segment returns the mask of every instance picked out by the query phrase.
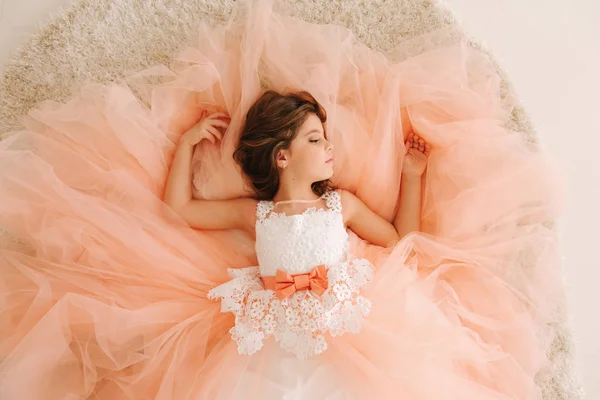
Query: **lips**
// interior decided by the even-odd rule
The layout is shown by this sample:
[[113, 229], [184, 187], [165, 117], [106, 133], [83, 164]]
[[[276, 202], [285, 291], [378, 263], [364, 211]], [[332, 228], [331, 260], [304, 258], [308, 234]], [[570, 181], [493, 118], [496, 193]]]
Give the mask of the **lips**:
[[333, 158], [331, 158], [327, 160], [326, 163], [332, 163], [333, 162]]

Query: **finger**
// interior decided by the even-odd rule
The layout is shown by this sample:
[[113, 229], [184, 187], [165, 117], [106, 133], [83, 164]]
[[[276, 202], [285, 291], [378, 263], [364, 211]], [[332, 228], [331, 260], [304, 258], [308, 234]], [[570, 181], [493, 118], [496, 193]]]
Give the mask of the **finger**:
[[229, 117], [229, 115], [227, 113], [223, 112], [214, 112], [209, 114], [209, 117], [212, 118]]
[[205, 135], [205, 137], [204, 138], [211, 142], [214, 145], [216, 142], [216, 140], [214, 136], [209, 133], [210, 134]]
[[419, 148], [419, 151], [424, 152], [425, 148], [423, 145], [421, 145], [417, 148]]
[[419, 140], [419, 144], [422, 145], [426, 144], [425, 143], [425, 142], [421, 137]]
[[222, 135], [217, 128], [216, 128], [212, 126], [208, 126], [206, 129], [213, 137], [220, 141], [221, 139], [222, 141]]
[[229, 125], [229, 122], [216, 119], [218, 120], [213, 120], [210, 122], [212, 126], [219, 127], [223, 127], [221, 128], [227, 129]]
[[228, 114], [219, 112], [211, 114], [206, 118], [213, 120], [216, 119], [225, 118], [229, 119], [230, 118]]
[[210, 125], [207, 129], [208, 133], [217, 140], [222, 140], [222, 135], [220, 131], [215, 127], [211, 126]]
[[425, 147], [425, 154], [428, 155], [429, 155], [431, 150], [431, 146], [428, 144], [426, 144]]
[[422, 156], [420, 155], [423, 154], [419, 152], [418, 149], [413, 148], [408, 152], [409, 156], [413, 157], [416, 160], [421, 159]]
[[413, 149], [411, 152], [411, 155], [417, 160], [427, 160], [427, 156], [422, 152], [417, 149]]

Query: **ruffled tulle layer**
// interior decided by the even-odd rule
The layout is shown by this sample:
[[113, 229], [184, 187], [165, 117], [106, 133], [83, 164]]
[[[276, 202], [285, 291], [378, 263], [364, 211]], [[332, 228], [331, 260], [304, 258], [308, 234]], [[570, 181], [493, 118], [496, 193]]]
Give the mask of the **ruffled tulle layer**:
[[[127, 85], [86, 85], [68, 104], [42, 103], [24, 120], [26, 128], [0, 143], [0, 227], [6, 230], [0, 250], [0, 397], [4, 399], [176, 399], [283, 398], [532, 399], [540, 397], [533, 379], [545, 365], [545, 352], [552, 335], [546, 323], [555, 311], [552, 296], [559, 287], [555, 272], [558, 259], [554, 234], [546, 225], [561, 209], [553, 172], [540, 154], [523, 143], [522, 134], [505, 129], [510, 110], [500, 97], [499, 79], [488, 57], [461, 43], [436, 48], [398, 63], [355, 43], [347, 29], [313, 25], [272, 12], [269, 2], [246, 9], [240, 4], [238, 16], [223, 28], [200, 27], [198, 45], [179, 52], [171, 66], [156, 66], [130, 77]], [[361, 292], [373, 305], [359, 332], [328, 338], [329, 350], [308, 360], [299, 360], [270, 341], [254, 355], [240, 355], [228, 331], [233, 327], [234, 315], [220, 312], [220, 304], [207, 298], [208, 291], [229, 280], [226, 269], [256, 265], [252, 239], [238, 232], [193, 231], [168, 211], [160, 199], [178, 136], [207, 110], [224, 109], [233, 117], [220, 149], [202, 144], [195, 155], [195, 196], [219, 198], [248, 194], [231, 156], [246, 111], [264, 88], [309, 90], [328, 110], [327, 129], [336, 151], [335, 185], [354, 192], [379, 214], [391, 219], [396, 208], [404, 150], [402, 124], [408, 117], [416, 130], [433, 146], [424, 186], [423, 233], [411, 233], [392, 249], [375, 248], [352, 236], [353, 254], [371, 260], [377, 272]]]

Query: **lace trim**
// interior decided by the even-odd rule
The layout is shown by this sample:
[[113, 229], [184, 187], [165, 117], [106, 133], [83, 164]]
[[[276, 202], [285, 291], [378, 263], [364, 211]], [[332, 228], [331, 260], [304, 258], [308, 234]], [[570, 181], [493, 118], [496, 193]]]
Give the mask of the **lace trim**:
[[257, 204], [256, 215], [258, 219], [258, 220], [262, 220], [266, 219], [268, 214], [275, 208], [274, 203], [270, 201], [259, 201]]
[[[341, 196], [338, 190], [332, 190], [325, 193], [322, 197], [326, 203], [326, 209], [318, 209], [315, 207], [308, 208], [301, 213], [296, 215], [303, 215], [321, 211], [326, 212], [328, 211], [342, 213]], [[280, 213], [272, 212], [275, 207], [274, 201], [260, 201], [257, 203], [256, 214], [258, 220], [262, 220], [269, 219], [266, 217], [276, 216], [291, 217], [295, 215], [288, 215], [282, 212]]]
[[299, 291], [281, 302], [272, 290], [265, 290], [262, 284], [258, 267], [227, 270], [233, 279], [209, 291], [208, 299], [221, 299], [221, 312], [232, 312], [235, 316], [235, 325], [230, 331], [233, 340], [237, 342], [239, 354], [253, 354], [261, 349], [265, 338], [273, 336], [283, 349], [294, 354], [301, 359], [322, 353], [328, 348], [324, 335], [327, 331], [333, 336], [339, 336], [347, 332], [358, 333], [364, 318], [370, 311], [371, 302], [359, 294], [359, 288], [372, 279], [373, 267], [366, 259], [355, 259], [331, 266], [328, 270], [329, 289], [320, 297], [310, 291]]
[[324, 196], [324, 197], [326, 201], [326, 205], [329, 210], [340, 213], [342, 212], [341, 195], [338, 190], [331, 190], [333, 191], [328, 191]]

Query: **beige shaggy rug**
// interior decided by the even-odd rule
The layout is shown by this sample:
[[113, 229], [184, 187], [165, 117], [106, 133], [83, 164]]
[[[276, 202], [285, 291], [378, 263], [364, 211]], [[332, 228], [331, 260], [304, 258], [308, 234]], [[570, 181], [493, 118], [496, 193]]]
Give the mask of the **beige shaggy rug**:
[[[77, 3], [56, 13], [52, 22], [37, 31], [25, 46], [12, 56], [0, 77], [0, 138], [10, 131], [20, 129], [19, 118], [37, 103], [47, 99], [66, 100], [83, 82], [109, 82], [120, 81], [131, 72], [159, 63], [169, 63], [169, 57], [194, 33], [199, 21], [204, 20], [217, 24], [227, 21], [235, 0], [82, 0]], [[340, 24], [352, 30], [360, 41], [374, 49], [384, 52], [405, 44], [402, 54], [406, 56], [408, 50], [414, 54], [427, 50], [425, 44], [410, 49], [411, 38], [443, 28], [457, 37], [466, 37], [471, 45], [487, 52], [481, 45], [461, 30], [459, 23], [447, 7], [435, 0], [285, 0], [292, 14], [310, 22]], [[548, 322], [554, 326], [557, 334], [551, 350], [552, 369], [538, 375], [538, 384], [542, 387], [545, 400], [572, 400], [583, 399], [584, 395], [573, 367], [573, 348], [564, 299], [556, 299], [562, 303], [564, 312], [556, 320]], [[513, 109], [510, 127], [523, 133], [524, 141], [536, 144], [536, 135], [524, 110], [518, 104]], [[505, 73], [497, 68], [503, 79], [503, 95], [507, 102], [516, 97]], [[431, 34], [431, 46], [437, 37]]]

